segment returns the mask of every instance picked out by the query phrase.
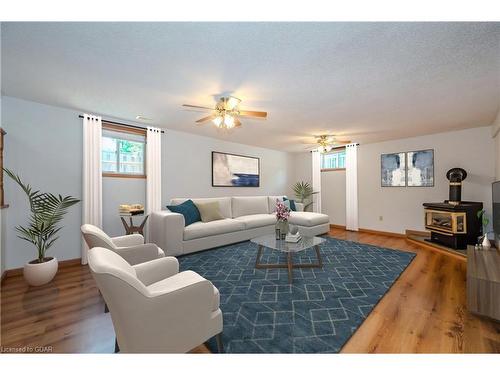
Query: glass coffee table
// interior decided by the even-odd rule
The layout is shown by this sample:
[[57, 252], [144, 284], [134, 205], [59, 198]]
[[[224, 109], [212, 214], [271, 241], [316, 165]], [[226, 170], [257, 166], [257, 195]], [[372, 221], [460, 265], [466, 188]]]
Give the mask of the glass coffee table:
[[[274, 268], [288, 268], [288, 280], [291, 284], [293, 279], [292, 272], [292, 268], [322, 268], [322, 258], [321, 258], [319, 245], [327, 241], [323, 238], [310, 236], [302, 236], [301, 240], [296, 243], [287, 242], [283, 240], [276, 240], [274, 234], [267, 235], [251, 239], [251, 242], [258, 245], [258, 249], [255, 268], [259, 269]], [[281, 252], [286, 253], [288, 262], [275, 264], [261, 263], [261, 258], [264, 247]], [[304, 251], [314, 247], [316, 253], [317, 263], [294, 264], [292, 260], [293, 254]]]

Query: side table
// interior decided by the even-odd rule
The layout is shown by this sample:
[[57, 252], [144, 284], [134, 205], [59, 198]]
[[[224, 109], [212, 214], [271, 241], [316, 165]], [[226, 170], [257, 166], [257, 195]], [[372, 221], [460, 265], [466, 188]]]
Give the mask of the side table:
[[[144, 235], [143, 230], [148, 218], [148, 215], [120, 215], [120, 218], [125, 229], [126, 235], [137, 233]], [[143, 219], [142, 223], [138, 226], [134, 225], [132, 218], [134, 217], [143, 217]], [[129, 218], [129, 222], [130, 224], [127, 223], [125, 219], [127, 217]]]

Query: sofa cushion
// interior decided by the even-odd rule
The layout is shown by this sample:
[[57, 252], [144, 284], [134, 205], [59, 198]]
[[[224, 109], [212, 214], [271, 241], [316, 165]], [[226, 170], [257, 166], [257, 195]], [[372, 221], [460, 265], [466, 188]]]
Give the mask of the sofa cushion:
[[[221, 214], [226, 218], [232, 218], [231, 197], [220, 197], [218, 198], [193, 198], [192, 200], [195, 204], [198, 203], [212, 202], [216, 201], [219, 202], [219, 206]], [[190, 198], [174, 198], [171, 200], [171, 204], [177, 205], [189, 199]]]
[[232, 219], [224, 219], [203, 223], [205, 222], [197, 222], [185, 227], [184, 230], [184, 240], [189, 240], [233, 232], [243, 230], [245, 229], [245, 225], [243, 222]]
[[198, 209], [191, 199], [186, 201], [177, 205], [173, 205], [165, 206], [172, 212], [182, 214], [184, 217], [185, 223], [185, 227], [195, 222], [201, 221], [200, 213]]
[[269, 196], [268, 199], [269, 213], [271, 214], [275, 212], [276, 212], [276, 200], [283, 201], [284, 197], [287, 197], [285, 196], [282, 195], [278, 196]]
[[294, 212], [296, 211], [290, 213], [289, 223], [296, 225], [310, 227], [318, 225], [325, 224], [329, 223], [329, 216], [324, 214], [317, 213], [311, 212]]
[[218, 201], [211, 202], [196, 202], [195, 204], [199, 210], [202, 222], [207, 222], [224, 219], [220, 211], [220, 206]]
[[268, 196], [256, 196], [254, 197], [232, 197], [232, 204], [233, 216], [234, 218], [242, 216], [257, 214], [265, 214], [269, 213], [268, 200]]
[[252, 215], [241, 216], [234, 219], [244, 223], [247, 230], [248, 229], [257, 228], [276, 224], [276, 218], [274, 214], [256, 214]]

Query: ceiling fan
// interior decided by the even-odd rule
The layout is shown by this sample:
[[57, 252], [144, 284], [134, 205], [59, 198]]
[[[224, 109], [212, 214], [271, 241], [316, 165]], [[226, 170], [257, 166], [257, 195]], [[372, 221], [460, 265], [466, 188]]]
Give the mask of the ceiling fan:
[[245, 117], [265, 119], [267, 118], [267, 112], [244, 110], [239, 108], [240, 100], [241, 99], [231, 96], [221, 97], [214, 108], [203, 106], [184, 104], [182, 105], [185, 107], [208, 110], [213, 111], [210, 115], [197, 120], [196, 123], [200, 125], [209, 121], [213, 122], [217, 128], [224, 129], [230, 129], [243, 126], [238, 117]]
[[343, 145], [352, 143], [350, 140], [346, 141], [342, 141], [338, 140], [335, 136], [331, 135], [317, 135], [319, 136], [314, 136], [315, 140], [314, 142], [307, 142], [307, 143], [315, 146], [309, 147], [308, 150], [320, 149], [321, 152], [325, 153], [330, 151], [334, 148]]

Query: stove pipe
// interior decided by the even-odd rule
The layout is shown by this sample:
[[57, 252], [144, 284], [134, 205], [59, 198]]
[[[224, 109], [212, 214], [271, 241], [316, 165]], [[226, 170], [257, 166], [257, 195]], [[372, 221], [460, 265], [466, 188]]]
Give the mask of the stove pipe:
[[454, 205], [458, 205], [461, 201], [461, 193], [462, 181], [468, 176], [465, 170], [461, 168], [451, 168], [446, 174], [446, 176], [449, 181], [449, 199], [448, 203]]

